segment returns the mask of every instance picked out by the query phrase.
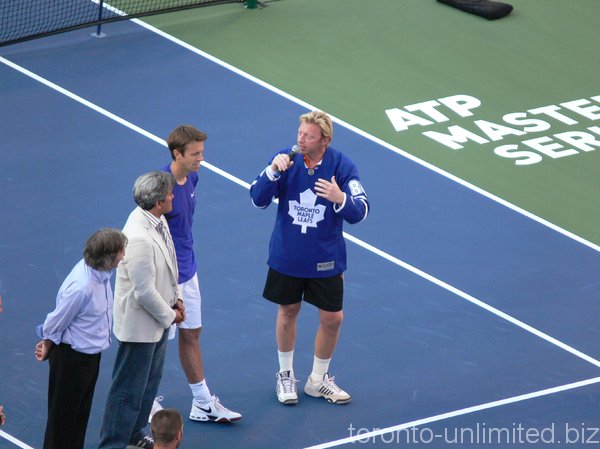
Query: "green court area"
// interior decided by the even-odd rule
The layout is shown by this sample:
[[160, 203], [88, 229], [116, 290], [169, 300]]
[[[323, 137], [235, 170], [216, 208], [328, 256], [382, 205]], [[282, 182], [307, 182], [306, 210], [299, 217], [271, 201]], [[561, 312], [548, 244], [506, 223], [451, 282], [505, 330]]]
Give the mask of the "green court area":
[[[149, 23], [335, 117], [389, 144], [389, 151], [400, 149], [583, 238], [600, 245], [600, 209], [597, 204], [600, 180], [600, 62], [598, 55], [600, 3], [596, 0], [510, 0], [515, 10], [505, 18], [491, 22], [431, 0], [282, 0], [267, 2], [268, 7], [248, 10], [235, 3], [148, 18]], [[382, 167], [381, 175], [389, 177], [390, 194], [403, 194], [393, 191], [396, 175]]]

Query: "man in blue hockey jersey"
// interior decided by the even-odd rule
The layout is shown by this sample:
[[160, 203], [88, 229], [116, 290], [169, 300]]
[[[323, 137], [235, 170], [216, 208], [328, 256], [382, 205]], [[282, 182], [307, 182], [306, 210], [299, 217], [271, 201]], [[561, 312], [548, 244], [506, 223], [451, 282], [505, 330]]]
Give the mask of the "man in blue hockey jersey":
[[296, 146], [279, 151], [253, 183], [250, 192], [255, 207], [265, 208], [277, 197], [279, 201], [276, 220], [269, 247], [269, 269], [263, 294], [264, 298], [278, 304], [276, 329], [279, 363], [279, 370], [276, 375], [276, 392], [278, 400], [284, 404], [298, 404], [293, 364], [297, 319], [303, 300], [319, 308], [319, 326], [316, 334], [313, 368], [304, 388], [306, 394], [315, 397], [322, 397], [335, 404], [346, 404], [352, 397], [337, 385], [333, 376], [329, 375], [329, 365], [338, 340], [343, 318], [343, 273], [346, 268], [346, 249], [343, 234], [343, 222], [357, 223], [365, 219], [369, 212], [369, 202], [360, 181], [357, 167], [348, 157], [330, 146], [333, 130], [331, 118], [320, 110], [301, 115]]

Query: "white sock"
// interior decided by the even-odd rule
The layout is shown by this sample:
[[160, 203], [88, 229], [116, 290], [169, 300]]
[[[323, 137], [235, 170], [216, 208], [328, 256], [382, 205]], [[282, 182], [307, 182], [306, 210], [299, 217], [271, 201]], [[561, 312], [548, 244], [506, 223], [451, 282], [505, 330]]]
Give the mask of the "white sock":
[[208, 390], [206, 379], [205, 379], [200, 382], [193, 384], [189, 384], [190, 387], [195, 400], [199, 403], [200, 406], [204, 406], [213, 400], [212, 399], [209, 389]]
[[282, 352], [278, 350], [278, 355], [280, 371], [291, 371], [293, 374], [293, 364], [294, 350], [287, 352]]
[[326, 359], [321, 359], [315, 356], [314, 357], [313, 366], [312, 371], [310, 376], [311, 380], [315, 381], [319, 381], [323, 379], [324, 375], [329, 372], [329, 365], [332, 358]]

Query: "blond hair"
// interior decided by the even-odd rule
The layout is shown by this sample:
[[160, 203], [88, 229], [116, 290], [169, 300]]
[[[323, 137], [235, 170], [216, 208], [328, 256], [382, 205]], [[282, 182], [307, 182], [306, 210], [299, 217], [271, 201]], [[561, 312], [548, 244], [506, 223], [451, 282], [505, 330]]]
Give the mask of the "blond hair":
[[304, 114], [300, 116], [300, 123], [312, 124], [316, 125], [320, 128], [322, 136], [326, 138], [332, 138], [333, 132], [333, 124], [331, 119], [328, 114], [322, 111], [315, 110], [311, 112]]

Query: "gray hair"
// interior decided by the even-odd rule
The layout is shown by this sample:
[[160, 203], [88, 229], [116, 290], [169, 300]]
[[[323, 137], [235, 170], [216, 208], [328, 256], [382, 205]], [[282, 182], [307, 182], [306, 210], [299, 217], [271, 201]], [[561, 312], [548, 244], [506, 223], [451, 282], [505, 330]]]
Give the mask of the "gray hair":
[[136, 180], [133, 188], [134, 200], [143, 210], [149, 210], [153, 208], [157, 202], [165, 200], [168, 194], [172, 191], [176, 181], [170, 173], [158, 171], [154, 171], [140, 176]]
[[125, 250], [128, 240], [126, 236], [120, 231], [116, 229], [106, 228], [102, 228], [91, 235], [87, 241], [83, 252], [85, 263], [90, 267], [99, 271], [110, 271], [114, 266], [116, 260], [120, 253]]

